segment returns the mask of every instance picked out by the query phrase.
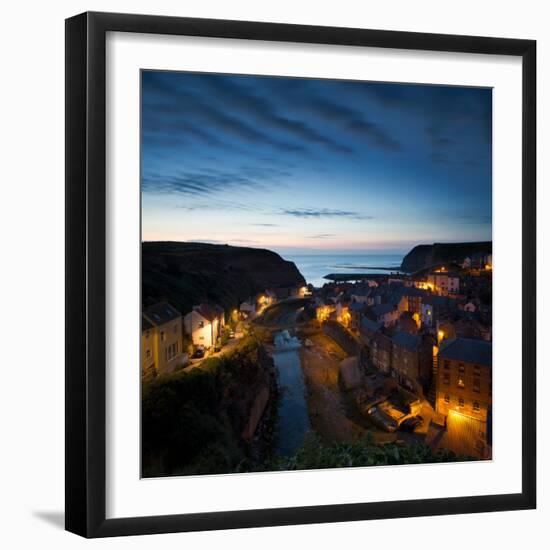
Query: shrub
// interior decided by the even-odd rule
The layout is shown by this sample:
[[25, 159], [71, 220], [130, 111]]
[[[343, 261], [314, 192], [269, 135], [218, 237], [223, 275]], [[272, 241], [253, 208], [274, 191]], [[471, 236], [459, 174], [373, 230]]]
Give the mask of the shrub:
[[303, 444], [294, 455], [287, 457], [280, 457], [261, 467], [265, 470], [300, 470], [330, 468], [355, 467], [448, 462], [471, 460], [470, 457], [459, 456], [450, 451], [440, 451], [433, 453], [429, 446], [419, 443], [405, 444], [399, 443], [375, 444], [370, 432], [358, 442], [350, 443], [336, 443], [327, 446], [323, 445], [316, 434], [311, 433], [306, 436]]
[[171, 475], [186, 473], [216, 473], [233, 471], [245, 457], [240, 447], [240, 435], [249, 409], [248, 402], [255, 393], [249, 391], [257, 381], [262, 368], [260, 345], [253, 337], [243, 339], [241, 344], [230, 353], [204, 360], [199, 367], [159, 376], [152, 380], [142, 381], [142, 459], [144, 476]]

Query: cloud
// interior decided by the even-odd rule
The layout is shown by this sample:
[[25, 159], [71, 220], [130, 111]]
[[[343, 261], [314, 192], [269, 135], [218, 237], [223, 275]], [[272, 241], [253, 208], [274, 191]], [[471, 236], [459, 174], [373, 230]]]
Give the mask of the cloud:
[[480, 167], [488, 164], [488, 159], [483, 159], [461, 158], [459, 156], [456, 158], [451, 157], [449, 154], [441, 152], [433, 152], [429, 157], [434, 163], [438, 164], [454, 166], [471, 167]]
[[235, 239], [229, 239], [230, 242], [233, 242], [247, 244], [258, 244], [258, 242], [254, 240], [242, 238], [237, 238]]
[[222, 200], [209, 197], [207, 202], [197, 202], [193, 201], [188, 203], [176, 205], [173, 208], [189, 211], [211, 210], [238, 211], [256, 211], [257, 207], [252, 204], [248, 204], [231, 201]]
[[401, 147], [400, 143], [387, 132], [382, 126], [367, 119], [364, 114], [357, 110], [344, 105], [335, 103], [319, 96], [312, 96], [310, 95], [303, 98], [302, 106], [324, 119], [329, 121], [338, 123], [344, 131], [368, 142], [378, 148], [390, 151], [399, 151]]
[[142, 192], [146, 192], [189, 195], [195, 197], [205, 197], [217, 193], [230, 190], [242, 190], [247, 191], [257, 190], [262, 187], [262, 183], [252, 179], [247, 178], [235, 173], [226, 173], [210, 174], [198, 172], [182, 172], [175, 175], [148, 174], [142, 177]]
[[344, 128], [345, 129], [358, 137], [366, 138], [370, 143], [375, 145], [379, 148], [389, 151], [398, 151], [402, 148], [399, 142], [386, 133], [379, 125], [365, 120], [357, 120], [353, 121], [349, 121]]
[[338, 235], [332, 234], [328, 234], [320, 234], [314, 235], [307, 237], [310, 239], [327, 239], [336, 237]]
[[[284, 179], [292, 174], [287, 171], [263, 166], [259, 167], [253, 166], [242, 166], [234, 170], [221, 170], [210, 168], [205, 168], [199, 171], [183, 171], [173, 174], [166, 174], [155, 172], [149, 172], [144, 174], [141, 179], [142, 191], [146, 193], [177, 194], [192, 196], [195, 200], [220, 193], [237, 192], [249, 193], [267, 189], [272, 185], [284, 186]], [[219, 200], [216, 206], [221, 208], [253, 210], [252, 205], [237, 201]], [[198, 208], [199, 204], [192, 203], [181, 205], [183, 209], [193, 210]], [[211, 207], [214, 203], [209, 203]]]
[[218, 240], [212, 239], [190, 239], [186, 242], [194, 243], [207, 244], [226, 244], [226, 242]]
[[462, 215], [458, 216], [459, 224], [472, 225], [483, 225], [492, 223], [492, 215]]
[[[189, 127], [187, 116], [204, 121], [207, 125], [241, 140], [258, 145], [268, 145], [282, 152], [299, 153], [307, 151], [306, 145], [322, 145], [334, 152], [343, 153], [351, 153], [352, 149], [308, 125], [306, 122], [277, 113], [274, 106], [265, 98], [250, 92], [246, 87], [236, 84], [230, 76], [191, 75], [184, 73], [174, 73], [170, 75], [163, 73], [145, 73], [144, 92], [149, 94], [144, 102], [144, 111], [147, 115], [144, 127], [148, 129], [147, 122], [164, 125], [175, 131], [188, 131]], [[287, 138], [276, 137], [276, 132], [287, 134]], [[208, 139], [208, 132], [205, 136], [197, 133], [199, 139]]]
[[429, 142], [434, 150], [446, 149], [455, 144], [455, 140], [452, 139], [444, 135], [445, 133], [444, 128], [435, 124], [431, 124], [424, 129], [428, 137]]
[[326, 208], [320, 209], [311, 209], [306, 208], [302, 209], [281, 209], [282, 214], [299, 218], [341, 218], [356, 219], [369, 220], [374, 217], [351, 211], [330, 209]]
[[[251, 91], [249, 87], [237, 83], [233, 77], [221, 78], [207, 75], [202, 77], [201, 81], [211, 94], [219, 98], [225, 105], [229, 105], [238, 110], [245, 116], [253, 119], [264, 127], [268, 127], [288, 134], [294, 138], [315, 145], [319, 144], [334, 152], [341, 153], [349, 153], [353, 151], [349, 146], [317, 130], [304, 121], [278, 113], [275, 104], [268, 100], [266, 96], [261, 96]], [[258, 77], [258, 84], [267, 84], [268, 80]], [[279, 96], [279, 106], [285, 106], [284, 97]]]
[[254, 223], [249, 225], [263, 227], [279, 227], [279, 225], [278, 224], [270, 223]]

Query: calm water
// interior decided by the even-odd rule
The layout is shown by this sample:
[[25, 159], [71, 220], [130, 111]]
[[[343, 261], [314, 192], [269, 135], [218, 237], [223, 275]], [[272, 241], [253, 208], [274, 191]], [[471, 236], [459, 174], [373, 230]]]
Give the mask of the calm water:
[[306, 391], [300, 359], [299, 352], [295, 350], [277, 351], [273, 353], [273, 360], [279, 375], [279, 383], [281, 394], [279, 409], [279, 419], [277, 433], [277, 442], [276, 449], [278, 454], [285, 456], [292, 454], [303, 442], [305, 435], [310, 428], [310, 424], [306, 399]]
[[329, 273], [390, 273], [384, 270], [371, 269], [374, 267], [396, 267], [400, 266], [404, 256], [403, 254], [365, 254], [361, 255], [284, 255], [284, 259], [293, 261], [308, 283], [312, 284], [318, 288], [329, 281], [322, 278]]

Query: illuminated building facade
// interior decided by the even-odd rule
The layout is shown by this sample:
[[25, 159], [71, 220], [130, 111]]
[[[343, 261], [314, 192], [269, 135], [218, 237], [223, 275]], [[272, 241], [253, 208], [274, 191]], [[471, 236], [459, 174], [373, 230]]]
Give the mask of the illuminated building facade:
[[492, 348], [491, 343], [485, 341], [466, 338], [455, 338], [441, 342], [438, 354], [436, 408], [437, 412], [446, 416], [452, 411], [486, 422], [492, 402]]

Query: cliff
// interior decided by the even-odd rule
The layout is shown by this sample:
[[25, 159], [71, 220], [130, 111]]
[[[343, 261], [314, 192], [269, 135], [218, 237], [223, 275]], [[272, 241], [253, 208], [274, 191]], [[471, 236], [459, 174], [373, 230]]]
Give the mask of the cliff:
[[260, 342], [251, 337], [242, 339], [236, 348], [220, 357], [207, 358], [199, 368], [186, 369], [169, 375], [162, 375], [144, 382], [142, 389], [142, 476], [149, 477], [180, 475], [215, 474], [249, 470], [255, 460], [263, 460], [269, 453], [269, 449], [255, 449], [253, 440], [264, 436], [262, 430], [267, 431], [274, 422], [271, 405], [277, 397], [276, 375], [272, 359]]
[[419, 245], [413, 248], [404, 258], [400, 270], [410, 273], [423, 269], [432, 267], [440, 263], [459, 263], [463, 261], [465, 257], [470, 257], [474, 254], [479, 253], [492, 253], [492, 241], [484, 242], [452, 243], [436, 243], [429, 245]]
[[183, 313], [190, 311], [193, 305], [206, 301], [219, 304], [227, 310], [233, 309], [249, 297], [268, 288], [303, 285], [305, 281], [293, 262], [285, 261], [277, 254], [269, 250], [201, 243], [181, 242], [144, 242], [142, 246], [142, 303], [148, 304], [158, 301], [167, 300]]

